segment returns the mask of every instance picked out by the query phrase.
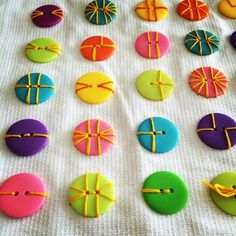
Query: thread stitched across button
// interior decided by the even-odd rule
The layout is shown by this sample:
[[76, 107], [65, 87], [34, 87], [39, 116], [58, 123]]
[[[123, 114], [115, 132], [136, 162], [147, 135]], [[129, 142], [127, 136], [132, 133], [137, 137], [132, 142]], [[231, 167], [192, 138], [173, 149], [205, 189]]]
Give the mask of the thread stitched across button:
[[47, 50], [55, 53], [59, 55], [61, 52], [60, 46], [59, 48], [58, 46], [53, 44], [51, 45], [49, 45], [45, 47], [40, 47], [32, 43], [28, 43], [27, 47], [26, 48], [26, 54], [30, 53], [32, 51], [43, 50]]
[[[158, 32], [155, 32], [155, 42], [154, 42], [156, 49], [156, 58], [160, 58], [161, 54], [160, 55], [160, 50], [158, 40]], [[147, 32], [147, 37], [148, 45], [147, 43], [148, 47], [148, 58], [152, 58], [151, 47], [152, 42], [150, 38], [150, 32]]]
[[[48, 194], [44, 192], [35, 192], [27, 191], [26, 190], [25, 195], [30, 195], [28, 196], [32, 195], [44, 197], [48, 197]], [[17, 196], [18, 194], [18, 192], [0, 192], [0, 195], [6, 195]]]
[[[81, 90], [91, 88], [94, 86], [90, 84], [77, 82], [76, 85], [78, 85], [78, 87], [81, 86], [80, 88], [76, 88], [76, 93]], [[112, 92], [113, 94], [114, 92], [114, 90], [106, 86], [106, 85], [110, 84], [114, 84], [113, 83], [112, 81], [107, 81], [109, 82], [105, 82], [97, 85], [97, 88], [100, 88], [108, 90]]]

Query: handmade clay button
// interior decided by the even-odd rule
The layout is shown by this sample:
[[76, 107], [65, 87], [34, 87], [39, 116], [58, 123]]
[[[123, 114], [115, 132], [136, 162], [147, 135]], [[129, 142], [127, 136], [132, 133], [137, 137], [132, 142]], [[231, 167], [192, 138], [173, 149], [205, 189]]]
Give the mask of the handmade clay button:
[[214, 53], [218, 51], [219, 50], [220, 42], [219, 38], [214, 34], [210, 32], [203, 30], [194, 30], [187, 34], [184, 41], [185, 47], [191, 52], [195, 54], [201, 55], [201, 56], [205, 55], [209, 55]]
[[197, 127], [197, 131], [198, 135], [202, 142], [211, 147], [220, 150], [229, 149], [235, 145], [236, 143], [236, 123], [233, 119], [226, 115], [218, 113], [212, 113], [203, 117], [199, 122]]
[[184, 182], [181, 178], [174, 174], [170, 172], [164, 171], [160, 171], [154, 173], [148, 177], [145, 181], [143, 185], [142, 192], [144, 200], [149, 207], [153, 210], [158, 213], [167, 215], [176, 213], [183, 209], [186, 205], [188, 200], [188, 190]]
[[227, 17], [232, 19], [236, 19], [236, 0], [221, 0], [218, 5], [218, 8], [221, 14]]
[[101, 155], [103, 153], [108, 151], [114, 143], [115, 136], [113, 129], [107, 122], [97, 119], [89, 119], [79, 124], [75, 129], [73, 135], [73, 143], [77, 150], [89, 156]]
[[188, 20], [195, 21], [197, 21], [205, 19], [209, 14], [209, 9], [207, 4], [197, 0], [184, 0], [178, 4], [177, 10], [179, 15]]
[[135, 8], [135, 13], [136, 11], [137, 16], [144, 20], [149, 21], [158, 21], [163, 19], [166, 18], [166, 17], [168, 13], [168, 8], [165, 3], [162, 2], [157, 0], [146, 0], [137, 4]]
[[115, 200], [115, 191], [114, 186], [112, 182], [102, 175], [98, 173], [87, 173], [87, 174], [80, 176], [74, 181], [70, 187], [69, 192], [69, 202], [73, 209], [79, 214], [86, 217], [98, 217], [106, 212], [113, 204]]
[[139, 93], [144, 97], [151, 100], [163, 100], [170, 96], [172, 93], [174, 88], [174, 84], [172, 79], [166, 74], [163, 72], [159, 70], [147, 70], [140, 74], [136, 81], [136, 87]]
[[37, 104], [42, 103], [48, 100], [53, 96], [55, 87], [53, 81], [47, 75], [39, 73], [27, 73], [29, 74], [23, 76], [16, 84], [15, 89], [16, 95], [18, 99], [27, 104]]
[[92, 104], [97, 104], [102, 103], [106, 101], [113, 95], [114, 91], [114, 85], [112, 80], [106, 74], [99, 72], [91, 72], [82, 76], [76, 83], [76, 93], [80, 98], [82, 100], [85, 102]]
[[230, 41], [233, 47], [236, 49], [236, 31], [231, 35], [230, 40]]
[[116, 47], [113, 41], [107, 37], [103, 36], [93, 36], [84, 40], [81, 45], [80, 48], [82, 55], [87, 59], [93, 61], [101, 61], [105, 60], [109, 58], [113, 55], [114, 52]]
[[64, 14], [63, 10], [59, 7], [55, 5], [46, 5], [42, 6], [33, 11], [31, 18], [34, 24], [38, 25], [40, 27], [50, 27], [60, 23], [64, 16]]
[[16, 122], [9, 128], [5, 136], [5, 140], [7, 145], [11, 152], [12, 152], [20, 156], [28, 156], [33, 155], [39, 152], [47, 145], [49, 136], [48, 133], [47, 127], [39, 121], [31, 119], [25, 119]]
[[115, 19], [117, 15], [117, 8], [113, 1], [107, 0], [94, 0], [87, 5], [85, 9], [85, 16], [88, 21], [93, 24], [100, 25], [108, 24], [109, 23]]
[[135, 46], [135, 48], [138, 54], [145, 58], [152, 59], [157, 59], [164, 55], [168, 53], [170, 49], [170, 45], [169, 40], [164, 34], [157, 32], [146, 32], [142, 34], [136, 39]]
[[25, 53], [26, 57], [30, 60], [37, 63], [46, 63], [51, 61], [55, 59], [59, 56], [61, 52], [61, 48], [60, 46], [57, 42], [52, 39], [48, 38], [40, 38], [32, 41], [26, 46]]
[[143, 121], [140, 125], [137, 132], [139, 143], [146, 149], [152, 152], [153, 153], [163, 153], [167, 152], [171, 150], [177, 145], [179, 138], [179, 134], [177, 129], [175, 125], [170, 121], [164, 118], [160, 117], [152, 117]]
[[44, 205], [45, 199], [48, 195], [46, 192], [46, 188], [44, 184], [40, 178], [32, 174], [24, 173], [20, 173], [12, 176], [3, 182], [0, 186], [0, 211], [9, 216], [15, 218], [21, 218], [29, 216], [35, 213]]
[[236, 199], [236, 172], [225, 172], [215, 177], [211, 183], [206, 182], [208, 181], [204, 181], [202, 182], [206, 184], [206, 186], [210, 188], [211, 197], [216, 205], [218, 207], [223, 211], [231, 215], [236, 216], [236, 203], [235, 205]]
[[228, 87], [228, 80], [221, 70], [211, 67], [200, 67], [192, 72], [189, 78], [189, 84], [192, 90], [198, 95], [205, 96], [203, 97], [210, 98], [215, 98], [219, 96], [223, 95]]

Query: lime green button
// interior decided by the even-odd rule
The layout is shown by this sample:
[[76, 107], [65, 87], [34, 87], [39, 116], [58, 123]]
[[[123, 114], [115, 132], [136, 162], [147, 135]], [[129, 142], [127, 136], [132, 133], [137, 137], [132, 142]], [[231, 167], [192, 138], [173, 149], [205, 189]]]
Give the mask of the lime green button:
[[88, 217], [98, 217], [106, 212], [113, 204], [115, 200], [115, 190], [113, 185], [107, 178], [102, 175], [98, 173], [87, 173], [87, 174], [80, 176], [74, 181], [70, 187], [69, 192], [69, 201], [73, 209], [78, 213], [83, 216]]
[[176, 213], [184, 208], [188, 200], [188, 190], [185, 184], [181, 178], [174, 174], [170, 172], [164, 171], [159, 171], [161, 172], [156, 172], [149, 176], [145, 181], [143, 185], [142, 193], [145, 201], [148, 206], [153, 210], [158, 213], [167, 215]]
[[[214, 190], [210, 190], [212, 198], [217, 207], [218, 207], [225, 212], [231, 215], [236, 216], [236, 172], [225, 172], [215, 177], [211, 183], [212, 185], [218, 184], [228, 189], [227, 191], [223, 191], [224, 193], [228, 192], [229, 194], [229, 192], [234, 196], [229, 197], [223, 196], [216, 191]], [[219, 190], [221, 190], [221, 187], [219, 187]]]
[[163, 72], [159, 70], [148, 70], [146, 71], [145, 71], [139, 75], [136, 81], [136, 87], [139, 93], [144, 97], [150, 100], [163, 100], [170, 96], [172, 94], [174, 87], [173, 79]]
[[51, 61], [55, 59], [60, 55], [61, 51], [61, 46], [55, 40], [48, 38], [38, 38], [40, 39], [36, 39], [27, 44], [25, 51], [25, 54], [28, 59], [34, 62], [39, 63], [46, 63]]

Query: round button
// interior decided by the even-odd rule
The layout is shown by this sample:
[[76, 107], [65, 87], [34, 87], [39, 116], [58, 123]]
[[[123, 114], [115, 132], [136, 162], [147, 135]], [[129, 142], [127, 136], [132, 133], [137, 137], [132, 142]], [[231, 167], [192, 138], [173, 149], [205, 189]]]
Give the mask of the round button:
[[43, 205], [47, 196], [46, 190], [45, 186], [40, 178], [32, 174], [24, 173], [20, 173], [12, 176], [3, 182], [0, 186], [0, 210], [5, 214], [11, 217], [16, 218], [21, 218], [29, 216], [37, 212]]
[[176, 213], [183, 209], [186, 205], [188, 200], [188, 190], [184, 182], [181, 178], [174, 174], [170, 172], [164, 171], [160, 171], [154, 173], [148, 177], [145, 181], [143, 185], [142, 192], [144, 200], [149, 207], [153, 210], [158, 213], [167, 215]]
[[212, 113], [203, 117], [199, 122], [197, 127], [197, 131], [198, 135], [202, 142], [203, 142], [210, 147], [221, 150], [229, 149], [235, 145], [236, 143], [236, 123], [233, 119], [226, 115], [218, 113]]
[[69, 192], [69, 200], [70, 204], [75, 211], [79, 214], [86, 217], [98, 217], [106, 212], [113, 204], [115, 200], [115, 191], [114, 186], [112, 182], [102, 175], [98, 173], [88, 173], [78, 177], [75, 181], [74, 181], [70, 187]]
[[228, 87], [228, 80], [221, 70], [211, 67], [201, 67], [193, 71], [189, 77], [189, 84], [192, 90], [198, 95], [200, 95], [207, 98], [215, 98], [224, 94]]
[[55, 5], [44, 5], [34, 10], [31, 16], [33, 23], [40, 27], [50, 27], [55, 25], [61, 22], [64, 16], [64, 14], [63, 10], [59, 7]]
[[185, 47], [191, 52], [195, 54], [197, 54], [201, 56], [208, 55], [212, 54], [218, 51], [220, 46], [220, 41], [218, 37], [214, 34], [208, 31], [202, 30], [194, 30], [187, 34], [184, 41]]
[[99, 72], [91, 72], [82, 76], [76, 83], [76, 93], [80, 98], [82, 100], [87, 103], [94, 104], [98, 104], [102, 103], [106, 101], [113, 95], [114, 91], [114, 86], [113, 82], [110, 78], [110, 77], [103, 73]]
[[230, 41], [233, 47], [236, 49], [236, 31], [233, 33], [232, 34], [230, 38]]
[[135, 13], [136, 11], [137, 16], [144, 20], [149, 21], [157, 21], [165, 19], [168, 13], [168, 8], [165, 3], [162, 2], [157, 0], [146, 0], [137, 4], [135, 8]]
[[219, 8], [220, 13], [226, 17], [233, 19], [236, 19], [236, 0], [221, 0], [218, 5], [218, 10]]
[[84, 57], [85, 58], [92, 61], [101, 61], [106, 60], [112, 56], [114, 52], [116, 47], [114, 43], [110, 38], [103, 36], [93, 36], [88, 38], [83, 41], [80, 47], [81, 52]]
[[236, 216], [236, 203], [235, 205], [236, 199], [236, 172], [226, 172], [219, 175], [214, 178], [210, 185], [211, 191], [210, 189], [211, 196], [213, 200], [217, 207], [218, 207], [225, 212], [231, 215]]
[[152, 152], [153, 153], [163, 153], [167, 152], [171, 150], [177, 145], [179, 138], [179, 134], [177, 129], [175, 125], [170, 121], [164, 118], [160, 117], [152, 117], [143, 121], [140, 125], [137, 132], [138, 139], [141, 145], [146, 149]]
[[54, 94], [54, 91], [55, 87], [53, 82], [50, 77], [44, 74], [38, 73], [27, 73], [29, 74], [25, 75], [16, 83], [15, 90], [16, 95], [19, 100], [27, 104], [37, 104], [45, 102], [51, 98]]
[[28, 59], [34, 62], [39, 63], [47, 63], [56, 59], [61, 52], [61, 47], [55, 40], [48, 38], [38, 38], [40, 39], [36, 39], [27, 44], [25, 51], [25, 54]]
[[170, 96], [172, 94], [174, 87], [173, 79], [163, 72], [159, 70], [148, 70], [146, 71], [145, 71], [139, 75], [136, 81], [136, 87], [139, 93], [144, 97], [151, 100], [163, 100]]
[[97, 119], [89, 119], [79, 124], [75, 129], [73, 135], [73, 141], [74, 145], [78, 151], [89, 156], [101, 155], [102, 153], [107, 152], [111, 147], [113, 143], [114, 145], [115, 135], [113, 129], [107, 122]]
[[209, 9], [207, 4], [203, 2], [195, 0], [184, 0], [178, 4], [177, 10], [179, 15], [184, 18], [191, 21], [199, 21], [205, 19], [209, 14]]
[[48, 131], [46, 126], [40, 122], [36, 120], [30, 119], [25, 119], [16, 122], [9, 128], [5, 136], [5, 140], [7, 145], [11, 152], [15, 153], [16, 155], [23, 156], [30, 156], [35, 154], [39, 152], [47, 145], [49, 136]]
[[87, 5], [85, 9], [85, 16], [88, 21], [93, 24], [99, 25], [103, 25], [107, 24], [111, 22], [116, 19], [117, 13], [117, 8], [113, 1], [107, 0], [94, 0]]
[[135, 43], [135, 48], [138, 54], [145, 58], [152, 59], [157, 59], [165, 55], [169, 52], [170, 48], [170, 43], [168, 37], [163, 34], [159, 32], [155, 32], [151, 31], [153, 32], [146, 32], [138, 36]]

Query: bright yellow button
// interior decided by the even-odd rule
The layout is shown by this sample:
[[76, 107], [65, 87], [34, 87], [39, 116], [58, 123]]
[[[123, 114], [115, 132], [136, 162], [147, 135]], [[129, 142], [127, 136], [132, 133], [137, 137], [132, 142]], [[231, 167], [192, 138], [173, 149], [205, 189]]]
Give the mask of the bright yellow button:
[[114, 92], [114, 86], [113, 82], [110, 78], [110, 77], [105, 74], [101, 72], [91, 72], [82, 76], [76, 83], [76, 93], [80, 98], [82, 100], [87, 103], [94, 104], [98, 104], [102, 103], [106, 101], [111, 97]]
[[236, 0], [223, 0], [219, 2], [218, 7], [219, 11], [225, 16], [229, 18], [236, 19]]

